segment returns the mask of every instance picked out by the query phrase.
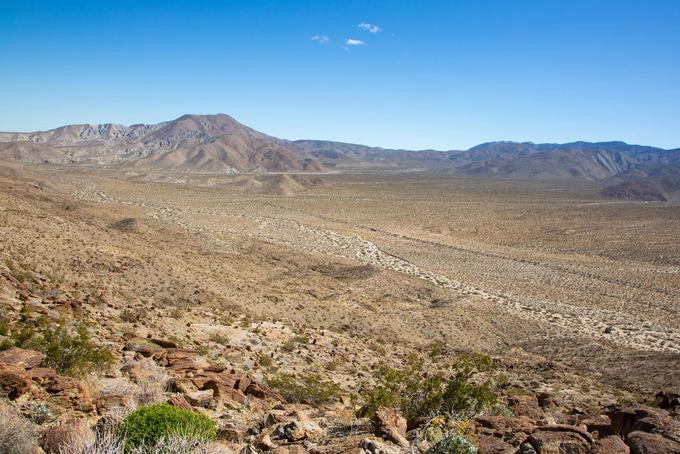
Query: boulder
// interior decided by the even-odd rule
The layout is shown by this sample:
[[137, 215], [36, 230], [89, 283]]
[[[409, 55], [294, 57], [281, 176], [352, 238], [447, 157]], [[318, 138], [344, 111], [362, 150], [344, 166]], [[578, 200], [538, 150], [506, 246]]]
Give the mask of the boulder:
[[546, 430], [546, 427], [540, 427], [531, 434], [528, 441], [535, 450], [537, 454], [586, 454], [590, 452], [591, 446], [591, 441], [584, 437], [581, 430], [560, 430], [556, 428], [550, 428]]
[[207, 407], [212, 399], [214, 395], [214, 391], [211, 389], [206, 389], [192, 392], [185, 395], [186, 400], [193, 406], [200, 407]]
[[177, 349], [179, 345], [175, 342], [167, 340], [155, 338], [150, 338], [149, 341], [159, 346], [168, 349], [168, 348]]
[[635, 407], [618, 408], [608, 412], [612, 422], [612, 429], [615, 434], [625, 437], [630, 433], [636, 431], [646, 432], [658, 434], [676, 443], [680, 444], [680, 422], [672, 418], [666, 410], [652, 408], [644, 406], [633, 406]]
[[279, 438], [284, 438], [290, 442], [296, 442], [304, 440], [314, 440], [319, 438], [324, 432], [322, 428], [319, 425], [312, 421], [292, 421], [292, 422], [278, 426], [275, 432]]
[[408, 440], [406, 438], [407, 424], [406, 420], [397, 409], [379, 407], [376, 412], [374, 418], [375, 434], [400, 446], [405, 447], [409, 446]]
[[0, 364], [0, 397], [7, 397], [13, 400], [26, 393], [30, 389], [32, 382], [29, 374], [22, 368], [8, 364]]
[[591, 454], [630, 454], [630, 449], [623, 441], [620, 437], [612, 435], [613, 436], [608, 436], [595, 441], [591, 450]]
[[70, 419], [59, 425], [51, 427], [43, 435], [42, 441], [43, 449], [49, 453], [53, 453], [57, 454], [69, 450], [69, 452], [84, 452], [86, 448], [94, 443], [96, 436], [85, 419]]
[[278, 424], [288, 422], [292, 419], [290, 418], [285, 410], [273, 409], [265, 413], [263, 417], [263, 421], [264, 427], [269, 427]]
[[658, 434], [635, 431], [628, 434], [626, 438], [627, 443], [630, 447], [631, 454], [680, 454], [680, 444], [661, 435]]
[[31, 369], [40, 365], [45, 357], [44, 353], [13, 347], [0, 352], [0, 364], [8, 364], [25, 369]]
[[537, 397], [532, 395], [516, 395], [508, 398], [508, 408], [512, 411], [515, 416], [525, 416], [534, 420], [540, 420], [543, 416], [543, 411], [540, 409]]
[[267, 451], [272, 450], [278, 447], [271, 439], [270, 435], [266, 433], [263, 433], [259, 435], [257, 439], [256, 444], [260, 449], [267, 450]]
[[525, 416], [519, 417], [495, 416], [486, 416], [477, 418], [478, 432], [483, 435], [489, 435], [500, 439], [513, 445], [518, 445], [529, 435], [534, 431], [535, 427], [534, 421]]
[[64, 408], [68, 407], [86, 413], [95, 410], [95, 407], [89, 392], [78, 379], [58, 375], [50, 379], [43, 383], [43, 387], [49, 395], [49, 399]]
[[402, 451], [391, 447], [387, 447], [383, 444], [376, 440], [370, 439], [362, 439], [359, 445], [362, 453], [369, 454], [398, 454]]
[[245, 393], [247, 395], [251, 395], [258, 398], [263, 399], [267, 398], [283, 402], [285, 400], [281, 396], [268, 388], [263, 386], [255, 382], [251, 382], [247, 387]]
[[656, 394], [656, 398], [659, 399], [659, 407], [666, 410], [675, 409], [680, 409], [680, 394], [673, 392], [663, 392], [663, 391]]
[[606, 437], [610, 435], [614, 435], [611, 424], [611, 420], [609, 416], [605, 414], [601, 414], [584, 420], [582, 422], [587, 428], [590, 433], [596, 433], [598, 437]]
[[477, 444], [480, 454], [514, 454], [518, 451], [514, 446], [504, 441], [500, 438], [488, 435], [481, 435], [477, 440]]

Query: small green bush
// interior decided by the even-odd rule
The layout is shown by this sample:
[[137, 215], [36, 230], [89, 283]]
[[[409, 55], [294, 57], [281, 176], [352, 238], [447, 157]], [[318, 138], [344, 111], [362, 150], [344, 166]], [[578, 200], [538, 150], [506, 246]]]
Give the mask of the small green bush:
[[10, 330], [8, 346], [37, 350], [45, 354], [43, 365], [47, 367], [51, 367], [64, 374], [73, 375], [81, 375], [90, 371], [107, 367], [112, 364], [113, 358], [108, 350], [96, 346], [92, 341], [85, 325], [81, 323], [61, 321], [55, 324], [51, 323], [45, 318], [31, 319], [29, 310], [22, 310], [18, 320]]
[[477, 454], [477, 449], [474, 444], [469, 441], [461, 435], [456, 433], [454, 433], [446, 436], [427, 451], [427, 454]]
[[323, 378], [320, 374], [310, 372], [298, 376], [293, 374], [281, 373], [267, 379], [267, 384], [285, 398], [288, 402], [295, 403], [301, 402], [316, 405], [334, 402], [339, 396], [341, 391], [338, 385], [331, 381]]
[[150, 449], [162, 441], [175, 437], [187, 437], [197, 441], [207, 442], [216, 440], [217, 429], [216, 423], [207, 416], [177, 408], [165, 403], [160, 403], [141, 407], [131, 413], [121, 422], [116, 431], [117, 435], [125, 440], [125, 452]]
[[407, 419], [412, 420], [422, 417], [434, 417], [442, 415], [453, 418], [470, 417], [475, 416], [483, 411], [496, 405], [498, 401], [491, 388], [490, 382], [476, 383], [470, 379], [478, 372], [488, 370], [491, 361], [482, 356], [470, 357], [453, 366], [448, 374], [428, 371], [423, 360], [413, 355], [408, 360], [406, 367], [400, 370], [384, 366], [378, 373], [376, 386], [363, 393], [364, 404], [359, 411], [360, 416], [373, 416], [379, 406], [399, 408]]
[[223, 346], [228, 346], [230, 342], [230, 340], [228, 336], [218, 333], [214, 333], [209, 336], [209, 340], [212, 342], [216, 343]]

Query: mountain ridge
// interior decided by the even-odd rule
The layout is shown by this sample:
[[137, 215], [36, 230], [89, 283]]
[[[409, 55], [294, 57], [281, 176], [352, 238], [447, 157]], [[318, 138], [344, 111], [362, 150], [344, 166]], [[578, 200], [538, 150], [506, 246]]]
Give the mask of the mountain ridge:
[[[376, 168], [403, 170], [428, 170], [469, 177], [541, 180], [578, 180], [601, 181], [619, 189], [603, 191], [607, 196], [651, 200], [675, 199], [680, 180], [676, 167], [680, 168], [679, 149], [667, 149], [618, 141], [596, 142], [576, 141], [562, 144], [506, 141], [485, 142], [465, 150], [415, 150], [393, 149], [325, 140], [287, 140], [268, 135], [242, 124], [227, 114], [220, 113], [212, 115], [185, 114], [173, 120], [152, 124], [136, 124], [128, 126], [112, 123], [66, 125], [45, 131], [25, 132], [0, 132], [0, 160], [32, 164], [82, 165], [184, 172], [219, 173], [266, 172], [317, 172], [325, 170]], [[645, 181], [638, 189], [637, 180]], [[671, 171], [662, 171], [670, 165]]]

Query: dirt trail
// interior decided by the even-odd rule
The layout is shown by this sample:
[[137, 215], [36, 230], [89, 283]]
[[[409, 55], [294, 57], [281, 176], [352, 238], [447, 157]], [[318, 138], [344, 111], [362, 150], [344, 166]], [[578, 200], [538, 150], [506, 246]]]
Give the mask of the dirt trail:
[[326, 230], [311, 228], [295, 221], [278, 219], [261, 219], [260, 224], [260, 237], [298, 247], [302, 247], [311, 251], [355, 259], [363, 263], [381, 267], [403, 273], [426, 280], [439, 287], [449, 289], [462, 294], [473, 295], [492, 302], [520, 317], [544, 323], [565, 334], [604, 339], [632, 349], [680, 353], [680, 332], [668, 328], [657, 326], [638, 316], [621, 312], [577, 307], [562, 303], [521, 299], [514, 295], [491, 293], [419, 267], [404, 259], [383, 251], [375, 244], [356, 235], [345, 235]]
[[[625, 347], [640, 350], [675, 353], [680, 353], [680, 331], [656, 325], [637, 315], [623, 312], [572, 306], [564, 303], [527, 299], [505, 293], [493, 293], [422, 268], [409, 261], [381, 250], [377, 245], [357, 235], [343, 234], [328, 230], [310, 227], [293, 220], [270, 217], [257, 217], [252, 219], [259, 223], [259, 228], [252, 230], [237, 230], [217, 223], [210, 229], [195, 226], [191, 219], [195, 214], [191, 208], [138, 200], [118, 200], [90, 183], [74, 192], [75, 197], [91, 201], [135, 205], [152, 210], [152, 217], [185, 229], [201, 232], [218, 240], [215, 235], [236, 233], [318, 253], [349, 258], [367, 264], [407, 274], [430, 282], [434, 285], [462, 294], [475, 296], [494, 303], [503, 309], [522, 318], [546, 324], [560, 334], [606, 340]], [[225, 213], [203, 211], [199, 214], [218, 216]], [[561, 266], [559, 271], [574, 272]], [[588, 275], [595, 279], [602, 279], [601, 276]], [[380, 231], [394, 237], [400, 235]], [[414, 241], [409, 236], [402, 240]], [[496, 258], [508, 259], [504, 255]], [[446, 247], [457, 248], [453, 246], [440, 245]]]

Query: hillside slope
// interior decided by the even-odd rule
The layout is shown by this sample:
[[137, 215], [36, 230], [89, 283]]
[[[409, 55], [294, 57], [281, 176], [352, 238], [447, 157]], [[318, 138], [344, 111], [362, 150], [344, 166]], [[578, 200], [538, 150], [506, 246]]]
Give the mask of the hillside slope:
[[0, 149], [0, 158], [28, 163], [49, 163], [60, 164], [73, 163], [99, 165], [129, 166], [156, 170], [214, 172], [226, 173], [249, 171], [280, 171], [321, 170], [320, 165], [315, 161], [306, 159], [294, 150], [287, 142], [261, 133], [243, 125], [227, 115], [185, 115], [175, 120], [152, 125], [141, 124], [129, 126], [110, 124], [91, 125], [87, 124], [66, 126], [44, 132], [24, 133], [0, 133], [0, 142], [5, 142]]

